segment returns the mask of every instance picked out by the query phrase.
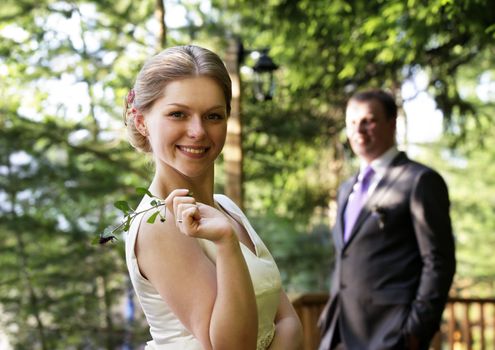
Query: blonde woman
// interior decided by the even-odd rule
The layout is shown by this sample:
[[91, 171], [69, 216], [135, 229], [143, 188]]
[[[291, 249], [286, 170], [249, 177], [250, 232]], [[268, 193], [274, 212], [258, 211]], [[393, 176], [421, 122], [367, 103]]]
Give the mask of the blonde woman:
[[[142, 214], [134, 219], [126, 238], [126, 260], [133, 285], [148, 322], [152, 339], [145, 349], [299, 349], [302, 343], [301, 326], [297, 316], [281, 286], [280, 275], [274, 260], [242, 211], [227, 196], [214, 194], [214, 163], [224, 145], [231, 106], [231, 82], [223, 62], [212, 51], [196, 46], [181, 46], [168, 49], [149, 59], [142, 68], [127, 99], [126, 122], [131, 144], [137, 149], [152, 155], [155, 166], [155, 174], [148, 191], [166, 201], [166, 221], [146, 222], [152, 211]], [[151, 208], [150, 197], [144, 196], [137, 211]]]

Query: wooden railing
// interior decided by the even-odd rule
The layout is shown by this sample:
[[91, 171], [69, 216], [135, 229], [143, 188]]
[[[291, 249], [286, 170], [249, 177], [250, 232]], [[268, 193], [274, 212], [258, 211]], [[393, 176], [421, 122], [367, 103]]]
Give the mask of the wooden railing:
[[[449, 299], [444, 312], [440, 331], [433, 340], [430, 349], [433, 350], [480, 350], [495, 349], [495, 298], [463, 298], [453, 297]], [[324, 293], [309, 293], [292, 298], [292, 302], [300, 318], [303, 325], [304, 339], [304, 350], [312, 350], [317, 349], [319, 342], [320, 335], [316, 324], [319, 316], [329, 296]]]

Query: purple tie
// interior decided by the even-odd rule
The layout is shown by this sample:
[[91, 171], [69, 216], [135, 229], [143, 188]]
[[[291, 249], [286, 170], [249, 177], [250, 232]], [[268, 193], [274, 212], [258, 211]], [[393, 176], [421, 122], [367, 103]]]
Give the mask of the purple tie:
[[372, 178], [374, 174], [374, 170], [368, 165], [364, 170], [361, 180], [356, 183], [354, 187], [354, 190], [350, 196], [345, 210], [344, 219], [344, 241], [346, 242], [349, 238], [353, 227], [361, 210], [364, 203], [366, 199], [367, 192]]

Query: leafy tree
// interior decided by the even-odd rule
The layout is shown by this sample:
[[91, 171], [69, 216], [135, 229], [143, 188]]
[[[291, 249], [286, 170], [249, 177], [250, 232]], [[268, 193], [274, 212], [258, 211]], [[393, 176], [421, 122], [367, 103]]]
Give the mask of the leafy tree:
[[[110, 250], [90, 245], [96, 234], [115, 221], [117, 216], [110, 203], [124, 195], [137, 200], [131, 189], [140, 179], [151, 176], [144, 160], [138, 158], [113, 130], [112, 121], [121, 114], [120, 102], [138, 66], [138, 61], [148, 55], [146, 21], [153, 8], [150, 3], [83, 1], [79, 2], [31, 1], [17, 2], [9, 1], [1, 7], [0, 63], [2, 78], [1, 95], [0, 168], [2, 172], [0, 191], [2, 199], [0, 227], [1, 255], [0, 303], [3, 310], [2, 320], [16, 348], [50, 349], [85, 348], [114, 348], [123, 342], [126, 322], [123, 318], [121, 302], [127, 285], [122, 245]], [[73, 101], [57, 100], [56, 88], [60, 86], [73, 94]], [[129, 24], [131, 12], [136, 24]], [[136, 342], [142, 336], [137, 329]]]

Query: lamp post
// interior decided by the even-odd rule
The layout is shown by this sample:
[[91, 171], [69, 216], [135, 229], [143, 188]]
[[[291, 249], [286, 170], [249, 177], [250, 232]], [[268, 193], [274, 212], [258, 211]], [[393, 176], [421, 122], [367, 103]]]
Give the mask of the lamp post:
[[245, 50], [240, 40], [233, 39], [229, 41], [229, 45], [225, 59], [226, 66], [232, 81], [232, 94], [231, 113], [228, 122], [228, 129], [226, 143], [224, 149], [225, 193], [229, 197], [243, 210], [243, 195], [244, 197], [243, 184], [244, 177], [243, 170], [242, 127], [242, 118], [241, 107], [243, 86], [240, 74], [240, 66], [242, 65], [247, 54], [254, 52], [258, 52], [259, 56], [253, 68], [254, 74], [254, 79], [253, 86], [255, 98], [259, 101], [272, 100], [275, 86], [273, 73], [278, 67], [269, 56], [267, 48], [256, 50]]

